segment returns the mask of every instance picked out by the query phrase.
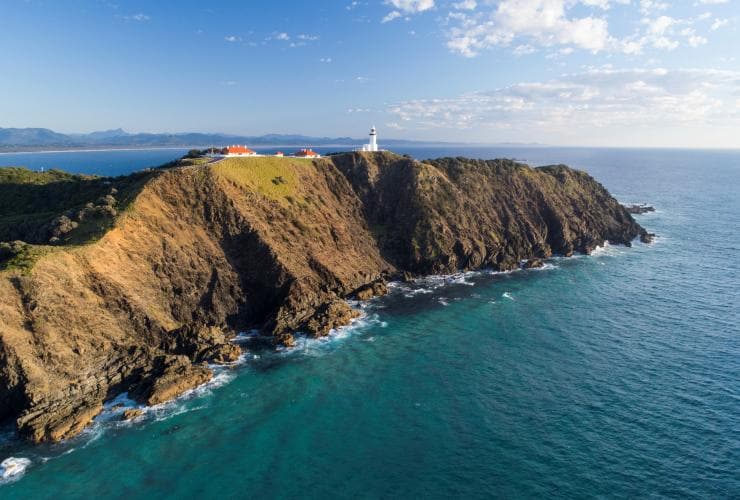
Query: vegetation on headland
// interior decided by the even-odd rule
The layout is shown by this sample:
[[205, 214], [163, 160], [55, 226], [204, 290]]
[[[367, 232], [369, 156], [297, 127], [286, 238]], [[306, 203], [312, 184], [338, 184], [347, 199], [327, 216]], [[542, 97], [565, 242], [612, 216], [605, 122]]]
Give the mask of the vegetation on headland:
[[69, 173], [56, 169], [37, 171], [22, 167], [0, 167], [0, 270], [20, 270], [26, 273], [38, 258], [59, 246], [87, 244], [100, 238], [114, 225], [117, 217], [127, 209], [147, 182], [162, 171], [173, 168], [201, 166], [212, 161], [199, 150], [191, 150], [182, 158], [162, 165], [123, 176], [109, 177]]
[[306, 160], [286, 157], [235, 157], [222, 159], [213, 168], [215, 173], [222, 176], [243, 188], [259, 193], [264, 196], [283, 204], [299, 201], [304, 201], [300, 187], [300, 174], [314, 168], [312, 164]]
[[69, 174], [61, 171], [36, 172], [23, 168], [0, 168], [0, 241], [23, 241], [27, 243], [47, 245], [80, 244], [93, 240], [105, 233], [113, 224], [118, 213], [129, 205], [146, 182], [154, 173], [146, 172], [111, 178]]

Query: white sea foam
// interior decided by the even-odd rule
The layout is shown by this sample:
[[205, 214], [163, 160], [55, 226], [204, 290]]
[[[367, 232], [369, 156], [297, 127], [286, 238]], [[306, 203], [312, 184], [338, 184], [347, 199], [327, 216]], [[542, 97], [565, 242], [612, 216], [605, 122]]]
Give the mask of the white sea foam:
[[255, 337], [259, 335], [259, 330], [254, 329], [246, 332], [239, 332], [235, 337], [230, 340], [233, 343], [239, 344], [248, 342]]
[[502, 297], [513, 301], [515, 299], [511, 293], [509, 292], [504, 292], [502, 295]]
[[27, 469], [32, 463], [30, 459], [21, 457], [8, 457], [0, 463], [0, 484], [6, 484], [17, 480], [21, 478]]
[[624, 247], [612, 245], [606, 240], [603, 245], [599, 246], [592, 250], [591, 255], [592, 257], [615, 256], [622, 254], [624, 251]]
[[367, 313], [368, 306], [365, 303], [360, 309], [361, 315], [357, 318], [353, 319], [350, 324], [334, 329], [330, 330], [326, 336], [318, 338], [313, 338], [303, 335], [297, 335], [295, 339], [296, 343], [293, 347], [283, 347], [277, 348], [277, 351], [287, 355], [299, 353], [310, 356], [320, 356], [326, 353], [328, 348], [334, 346], [337, 342], [345, 339], [375, 325], [384, 326], [376, 313]]
[[408, 291], [405, 291], [404, 294], [405, 297], [410, 298], [420, 294], [429, 294], [433, 293], [433, 290], [428, 288], [409, 288]]

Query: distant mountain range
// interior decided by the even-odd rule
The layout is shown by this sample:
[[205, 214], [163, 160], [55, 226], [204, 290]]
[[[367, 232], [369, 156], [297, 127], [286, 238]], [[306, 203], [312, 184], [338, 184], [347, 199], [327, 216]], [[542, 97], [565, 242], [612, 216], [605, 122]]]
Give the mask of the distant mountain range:
[[[8, 152], [19, 151], [67, 150], [84, 149], [135, 148], [180, 147], [198, 147], [221, 146], [233, 144], [244, 144], [252, 146], [307, 146], [311, 147], [326, 146], [359, 146], [367, 142], [367, 138], [335, 137], [317, 137], [294, 134], [269, 134], [258, 136], [244, 136], [215, 133], [129, 133], [120, 128], [83, 134], [63, 134], [44, 128], [0, 128], [0, 151]], [[388, 147], [408, 145], [423, 145], [431, 142], [396, 139], [381, 139], [381, 144]], [[536, 143], [502, 143], [497, 146], [542, 146]], [[436, 145], [444, 145], [461, 144], [448, 142], [444, 143], [435, 142]]]
[[[121, 129], [98, 131], [86, 134], [62, 134], [43, 128], [0, 128], [0, 151], [13, 151], [73, 149], [136, 148], [165, 147], [195, 147], [220, 146], [232, 144], [245, 144], [253, 146], [314, 146], [347, 145], [358, 146], [367, 142], [366, 138], [361, 139], [348, 137], [316, 137], [287, 134], [270, 134], [258, 136], [243, 136], [214, 133], [129, 133]], [[396, 140], [386, 139], [382, 143], [389, 146], [403, 144], [424, 144], [417, 141]]]

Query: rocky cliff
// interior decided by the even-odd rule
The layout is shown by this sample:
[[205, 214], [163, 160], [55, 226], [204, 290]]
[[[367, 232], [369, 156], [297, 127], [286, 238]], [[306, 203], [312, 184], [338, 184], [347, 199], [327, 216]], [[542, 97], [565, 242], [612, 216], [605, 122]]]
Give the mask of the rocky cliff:
[[229, 341], [229, 332], [258, 327], [272, 342], [291, 345], [296, 332], [321, 336], [355, 316], [343, 300], [351, 295], [364, 299], [384, 292], [384, 279], [477, 268], [513, 269], [523, 260], [590, 251], [605, 241], [628, 245], [637, 237], [650, 237], [599, 183], [584, 173], [561, 166], [533, 168], [507, 160], [486, 161], [446, 158], [422, 163], [390, 153], [352, 153], [313, 161], [271, 158], [229, 159], [213, 164], [168, 169], [150, 177], [104, 235], [94, 242], [75, 246], [45, 247], [30, 267], [0, 271], [0, 419], [14, 418], [20, 432], [35, 441], [60, 440], [78, 433], [99, 412], [104, 401], [125, 390], [147, 404], [160, 403], [206, 381], [212, 375], [207, 363], [232, 362], [240, 353]]

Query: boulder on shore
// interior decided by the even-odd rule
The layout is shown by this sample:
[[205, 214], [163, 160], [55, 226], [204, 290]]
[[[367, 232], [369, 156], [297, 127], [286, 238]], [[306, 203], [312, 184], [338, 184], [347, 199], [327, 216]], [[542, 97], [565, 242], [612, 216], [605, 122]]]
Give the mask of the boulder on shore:
[[314, 337], [322, 337], [328, 335], [331, 330], [349, 324], [351, 320], [359, 316], [359, 312], [353, 309], [345, 302], [341, 300], [336, 300], [323, 305], [307, 322], [305, 328], [310, 335]]
[[533, 269], [540, 268], [544, 267], [545, 264], [543, 260], [536, 258], [531, 258], [533, 259], [529, 259], [523, 264], [524, 269]]
[[640, 203], [642, 204], [629, 204], [623, 205], [627, 212], [633, 215], [638, 215], [656, 211], [654, 207], [650, 205]]
[[193, 365], [188, 357], [181, 355], [165, 355], [159, 357], [155, 360], [152, 374], [144, 379], [143, 383], [134, 394], [138, 400], [150, 406], [159, 404], [175, 398], [187, 391], [195, 388], [209, 381], [214, 374], [206, 365]]
[[388, 292], [387, 286], [384, 280], [380, 279], [368, 284], [364, 285], [353, 292], [353, 295], [358, 299], [356, 300], [364, 301], [368, 300], [374, 297], [386, 295]]
[[127, 421], [129, 421], [137, 418], [143, 415], [143, 410], [139, 408], [130, 408], [132, 409], [127, 409], [124, 411], [122, 416], [122, 420]]

